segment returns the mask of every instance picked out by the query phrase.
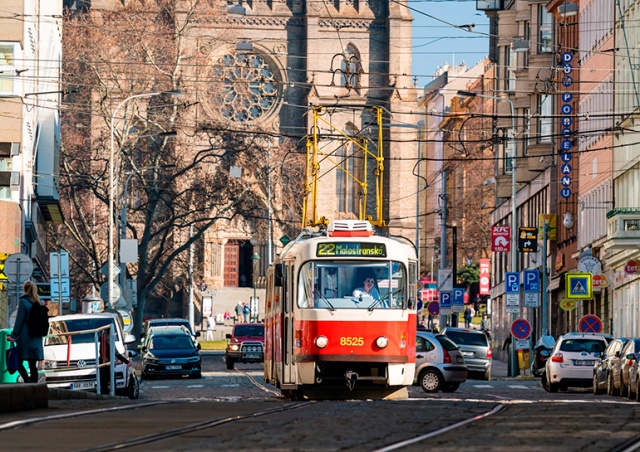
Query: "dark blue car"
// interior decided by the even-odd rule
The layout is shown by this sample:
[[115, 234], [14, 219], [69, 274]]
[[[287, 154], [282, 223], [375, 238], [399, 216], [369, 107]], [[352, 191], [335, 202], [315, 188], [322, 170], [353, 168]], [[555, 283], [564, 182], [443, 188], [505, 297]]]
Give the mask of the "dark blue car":
[[148, 332], [144, 344], [140, 346], [141, 354], [141, 373], [143, 380], [162, 376], [186, 376], [194, 378], [201, 378], [201, 366], [200, 345], [196, 343], [189, 333], [180, 328], [174, 327], [153, 328]]

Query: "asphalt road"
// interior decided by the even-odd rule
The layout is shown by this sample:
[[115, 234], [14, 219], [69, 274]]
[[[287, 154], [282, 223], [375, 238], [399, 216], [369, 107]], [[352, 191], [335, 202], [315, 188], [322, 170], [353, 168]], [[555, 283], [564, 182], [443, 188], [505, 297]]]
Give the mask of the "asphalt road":
[[[575, 451], [590, 450], [625, 450], [622, 446], [640, 435], [640, 404], [619, 397], [595, 396], [585, 389], [552, 394], [544, 391], [536, 378], [502, 379], [488, 381], [468, 380], [454, 393], [427, 394], [418, 387], [410, 388], [408, 401], [331, 401], [309, 402], [297, 405], [282, 398], [276, 389], [263, 383], [261, 365], [238, 365], [234, 372], [225, 369], [222, 355], [204, 354], [202, 380], [184, 379], [154, 380], [142, 382], [140, 401], [121, 399], [94, 401], [52, 401], [50, 409], [0, 416], [0, 428], [9, 421], [107, 408], [138, 408], [87, 414], [78, 417], [57, 419], [0, 431], [2, 450], [111, 450], [115, 447], [133, 450], [362, 450], [395, 450], [402, 441], [402, 450], [515, 450]], [[97, 447], [111, 444], [111, 449]]]

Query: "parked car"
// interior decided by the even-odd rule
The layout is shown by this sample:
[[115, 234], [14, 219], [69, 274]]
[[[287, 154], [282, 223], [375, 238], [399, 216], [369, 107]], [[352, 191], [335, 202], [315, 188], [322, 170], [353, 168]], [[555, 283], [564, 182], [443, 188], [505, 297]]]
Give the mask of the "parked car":
[[492, 349], [488, 337], [484, 332], [472, 329], [460, 328], [445, 328], [442, 333], [457, 345], [461, 351], [466, 365], [470, 374], [474, 373], [480, 374], [483, 379], [488, 381], [491, 377], [492, 353]]
[[610, 395], [616, 395], [620, 388], [620, 385], [614, 386], [613, 377], [615, 364], [620, 360], [620, 352], [627, 342], [628, 338], [617, 338], [610, 341], [604, 352], [602, 354], [599, 361], [596, 362], [593, 368], [593, 393], [597, 395], [606, 392]]
[[194, 340], [198, 337], [200, 337], [200, 332], [194, 332], [190, 324], [187, 320], [179, 318], [170, 318], [164, 319], [150, 319], [144, 322], [143, 327], [142, 335], [141, 339], [144, 339], [150, 328], [162, 326], [182, 326], [186, 328]]
[[459, 388], [460, 384], [466, 381], [468, 370], [461, 351], [458, 346], [444, 335], [422, 331], [418, 331], [416, 341], [416, 368], [414, 380], [414, 384], [419, 384], [423, 390], [429, 393], [434, 393], [440, 390], [444, 392], [454, 392]]
[[546, 363], [543, 387], [550, 392], [556, 392], [560, 389], [565, 390], [570, 386], [583, 387], [589, 387], [593, 385], [593, 369], [607, 345], [606, 339], [600, 334], [571, 332], [559, 337], [550, 358]]
[[235, 362], [250, 363], [264, 361], [264, 324], [258, 323], [240, 323], [233, 326], [232, 333], [225, 335], [229, 342], [226, 347], [225, 360], [227, 369], [234, 369]]
[[631, 389], [630, 373], [632, 368], [636, 361], [637, 355], [640, 350], [640, 338], [630, 338], [620, 352], [620, 359], [615, 365], [613, 374], [615, 379], [618, 380], [620, 391], [620, 395], [625, 396], [632, 399], [635, 393], [635, 387]]
[[[49, 336], [44, 341], [44, 359], [41, 363], [48, 387], [56, 388], [97, 391], [96, 371], [95, 367], [97, 362], [95, 337], [94, 333], [85, 333], [71, 336]], [[60, 333], [86, 331], [110, 325], [114, 328], [116, 353], [129, 362], [116, 358], [115, 367], [115, 392], [136, 399], [139, 395], [139, 383], [130, 359], [137, 354], [127, 349], [127, 344], [135, 342], [135, 336], [128, 334], [124, 335], [119, 315], [115, 313], [96, 313], [94, 314], [76, 314], [53, 317], [49, 319], [49, 335]], [[106, 382], [101, 380], [103, 388]]]
[[164, 376], [188, 376], [194, 378], [201, 378], [201, 365], [200, 346], [183, 327], [154, 327], [150, 328], [143, 344], [139, 346], [141, 351], [141, 358], [140, 362], [142, 379], [148, 379]]
[[[634, 352], [634, 360], [633, 364], [629, 370], [629, 398], [633, 398], [640, 403], [640, 356], [640, 352]], [[629, 355], [626, 356], [629, 357]]]

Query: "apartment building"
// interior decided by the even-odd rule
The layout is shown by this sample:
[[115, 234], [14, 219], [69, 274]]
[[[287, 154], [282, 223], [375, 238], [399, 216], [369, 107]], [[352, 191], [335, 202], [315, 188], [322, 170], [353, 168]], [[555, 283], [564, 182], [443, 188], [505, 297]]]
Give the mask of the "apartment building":
[[[2, 104], [2, 120], [0, 124], [0, 252], [3, 258], [19, 253], [29, 257], [33, 265], [32, 280], [46, 280], [48, 276], [47, 224], [60, 224], [62, 220], [58, 190], [58, 159], [60, 146], [59, 115], [61, 98], [60, 81], [62, 0], [0, 0], [0, 100]], [[18, 287], [2, 273], [2, 289], [0, 293], [0, 325], [5, 328], [9, 323], [10, 312], [16, 307]]]

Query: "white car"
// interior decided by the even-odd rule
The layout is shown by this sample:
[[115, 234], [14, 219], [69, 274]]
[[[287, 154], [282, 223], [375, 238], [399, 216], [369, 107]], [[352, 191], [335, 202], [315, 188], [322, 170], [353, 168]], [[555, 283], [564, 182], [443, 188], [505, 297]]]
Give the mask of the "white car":
[[543, 387], [550, 392], [556, 392], [560, 389], [565, 390], [569, 387], [591, 387], [593, 383], [593, 367], [600, 359], [602, 353], [607, 346], [607, 341], [603, 335], [592, 333], [583, 333], [573, 332], [563, 335], [558, 339], [550, 357], [546, 363], [543, 379]]
[[[115, 371], [116, 393], [123, 395], [127, 395], [131, 398], [137, 398], [139, 394], [139, 384], [132, 364], [129, 358], [134, 354], [129, 352], [126, 345], [135, 341], [135, 336], [123, 333], [118, 314], [114, 313], [97, 313], [95, 314], [76, 314], [53, 317], [49, 319], [49, 335], [44, 342], [44, 359], [41, 364], [48, 386], [54, 388], [96, 391], [97, 387], [95, 368], [96, 364], [96, 346], [94, 333], [89, 333], [70, 336], [55, 336], [56, 333], [61, 333], [91, 330], [111, 324], [115, 329], [115, 346], [117, 354], [129, 361], [128, 363], [116, 357]], [[109, 381], [101, 381], [103, 391]], [[101, 377], [107, 372], [102, 372]]]

